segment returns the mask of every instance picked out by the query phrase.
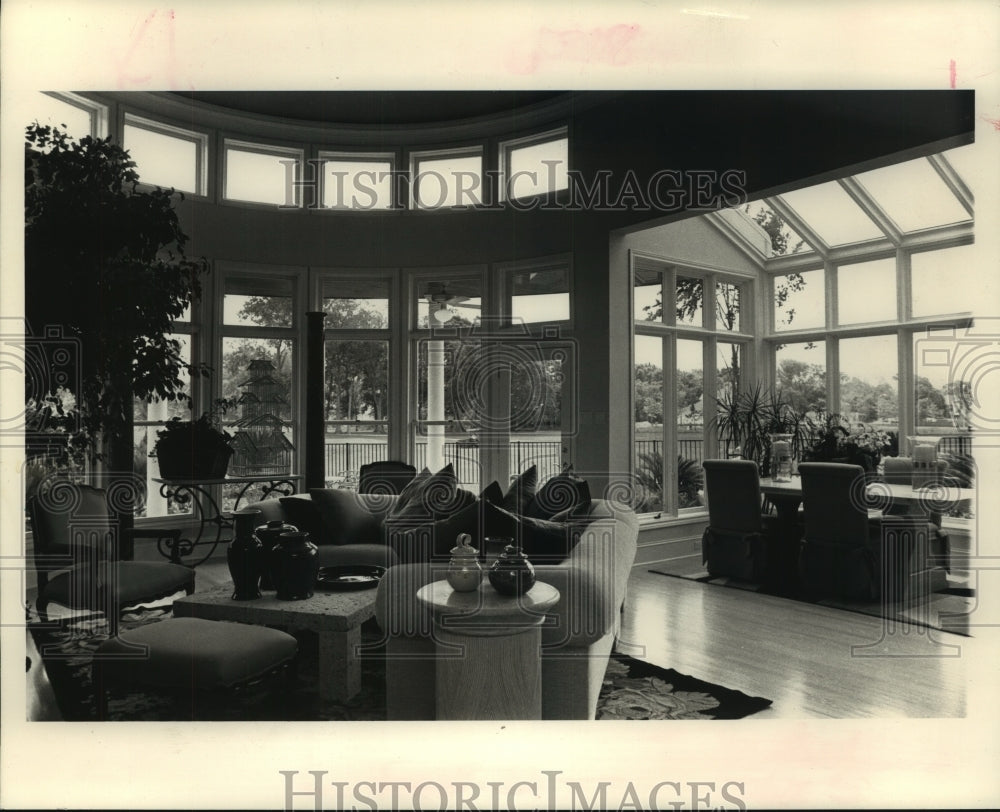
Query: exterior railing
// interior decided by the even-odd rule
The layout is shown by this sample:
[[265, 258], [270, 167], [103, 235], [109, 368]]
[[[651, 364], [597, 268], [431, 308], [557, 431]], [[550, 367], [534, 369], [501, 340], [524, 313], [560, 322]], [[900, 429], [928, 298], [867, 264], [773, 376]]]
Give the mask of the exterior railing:
[[[327, 439], [325, 450], [326, 473], [328, 478], [335, 478], [350, 472], [356, 476], [362, 465], [387, 459], [387, 444], [383, 442], [352, 442]], [[510, 454], [511, 476], [535, 464], [538, 468], [539, 481], [546, 479], [560, 470], [562, 463], [562, 444], [558, 441], [510, 441]], [[458, 440], [444, 443], [444, 462], [453, 464], [458, 482], [465, 484], [478, 484], [480, 479], [480, 446], [468, 441]], [[415, 449], [414, 465], [420, 470], [426, 465], [427, 443], [418, 442]]]
[[[387, 459], [387, 442], [352, 442], [327, 439], [325, 453], [327, 477], [335, 477], [349, 471], [356, 475], [362, 465]], [[560, 471], [562, 464], [562, 445], [560, 441], [512, 440], [510, 444], [510, 463], [512, 476], [533, 464], [538, 466], [540, 481]], [[480, 476], [480, 450], [477, 444], [465, 440], [445, 441], [444, 448], [444, 460], [453, 464], [459, 482], [478, 484]], [[682, 436], [678, 436], [678, 453], [681, 457], [701, 462], [703, 458], [703, 441], [700, 437]], [[971, 437], [967, 435], [942, 436], [939, 446], [941, 452], [953, 454], [971, 454]], [[663, 455], [663, 440], [640, 439], [634, 442], [635, 461], [641, 460], [644, 455]], [[426, 465], [426, 443], [417, 442], [414, 463], [419, 471]], [[720, 448], [720, 454], [725, 453], [725, 449]]]

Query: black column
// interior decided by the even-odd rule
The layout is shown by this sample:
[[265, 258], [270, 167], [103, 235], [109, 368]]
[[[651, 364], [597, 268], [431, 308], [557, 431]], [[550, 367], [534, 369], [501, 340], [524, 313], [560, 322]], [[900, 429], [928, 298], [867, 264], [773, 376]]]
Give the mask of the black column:
[[325, 429], [323, 395], [324, 389], [324, 319], [326, 314], [322, 312], [306, 312], [307, 326], [305, 365], [305, 428], [304, 435], [305, 491], [314, 488], [323, 488], [325, 484]]

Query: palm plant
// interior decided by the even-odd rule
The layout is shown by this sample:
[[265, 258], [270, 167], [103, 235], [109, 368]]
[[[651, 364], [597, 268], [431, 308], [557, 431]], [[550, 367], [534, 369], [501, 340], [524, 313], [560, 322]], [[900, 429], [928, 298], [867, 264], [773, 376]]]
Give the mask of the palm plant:
[[[662, 506], [664, 475], [664, 466], [662, 454], [658, 451], [640, 453], [635, 476], [645, 495], [638, 510], [656, 510]], [[678, 508], [693, 507], [701, 504], [700, 492], [704, 490], [704, 470], [698, 461], [678, 455], [677, 462]]]
[[814, 426], [807, 414], [798, 412], [782, 397], [782, 393], [757, 382], [742, 390], [725, 392], [720, 398], [716, 398], [716, 414], [712, 419], [721, 441], [737, 444], [742, 458], [756, 461], [762, 476], [770, 476], [771, 434], [787, 434], [791, 436], [792, 456], [800, 458], [803, 452], [810, 444]]

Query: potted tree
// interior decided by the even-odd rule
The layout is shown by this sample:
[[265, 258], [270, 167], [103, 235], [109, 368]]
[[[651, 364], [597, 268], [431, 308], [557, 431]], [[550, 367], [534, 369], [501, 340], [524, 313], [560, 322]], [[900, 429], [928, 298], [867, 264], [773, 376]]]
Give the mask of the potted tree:
[[[139, 176], [128, 152], [110, 140], [85, 137], [76, 142], [57, 129], [36, 124], [27, 127], [25, 149], [25, 281], [26, 343], [31, 347], [33, 335], [49, 340], [53, 330], [79, 348], [79, 362], [65, 386], [74, 396], [82, 435], [89, 438], [88, 456], [102, 460], [110, 478], [130, 475], [133, 463], [133, 399], [188, 400], [183, 373], [206, 374], [203, 367], [195, 369], [182, 357], [180, 343], [171, 337], [174, 322], [201, 293], [200, 275], [208, 269], [206, 261], [188, 259], [183, 252], [187, 240], [175, 210], [173, 190], [139, 188]], [[44, 398], [48, 392], [28, 390], [26, 400]], [[117, 519], [126, 527], [131, 513], [123, 509]]]

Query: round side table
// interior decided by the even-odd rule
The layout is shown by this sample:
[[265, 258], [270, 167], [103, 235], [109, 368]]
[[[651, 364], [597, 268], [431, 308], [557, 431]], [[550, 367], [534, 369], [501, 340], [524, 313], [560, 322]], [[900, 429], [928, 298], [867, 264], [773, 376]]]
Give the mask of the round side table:
[[438, 720], [528, 720], [541, 718], [541, 626], [546, 614], [560, 599], [559, 591], [549, 584], [538, 582], [524, 595], [513, 597], [499, 595], [485, 577], [477, 591], [457, 592], [445, 581], [434, 581], [418, 590], [416, 598], [433, 612], [434, 634], [437, 651], [436, 676], [436, 715]]

